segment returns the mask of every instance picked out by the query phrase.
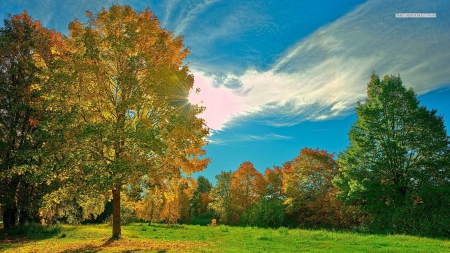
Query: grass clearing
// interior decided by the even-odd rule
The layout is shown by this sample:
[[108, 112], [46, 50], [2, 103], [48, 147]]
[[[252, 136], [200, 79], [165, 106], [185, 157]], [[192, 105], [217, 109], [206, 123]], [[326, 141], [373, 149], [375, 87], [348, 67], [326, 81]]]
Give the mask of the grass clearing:
[[226, 226], [208, 227], [188, 225], [180, 225], [168, 226], [160, 224], [135, 223], [122, 227], [123, 240], [115, 241], [108, 241], [111, 234], [111, 227], [107, 225], [93, 225], [49, 227], [40, 230], [33, 228], [28, 231], [21, 231], [14, 235], [6, 235], [4, 230], [0, 228], [0, 251], [9, 252], [155, 252], [324, 252], [328, 251], [337, 252], [450, 252], [450, 240], [445, 240], [399, 235], [375, 235], [319, 230], [307, 230], [282, 228], [276, 229], [268, 229], [248, 227], [232, 227]]

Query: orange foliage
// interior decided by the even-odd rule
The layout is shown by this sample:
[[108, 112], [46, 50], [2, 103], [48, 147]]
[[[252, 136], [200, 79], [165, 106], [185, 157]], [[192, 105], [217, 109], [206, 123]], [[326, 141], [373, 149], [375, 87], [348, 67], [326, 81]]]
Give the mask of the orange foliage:
[[265, 172], [266, 190], [266, 196], [270, 198], [280, 198], [284, 195], [283, 192], [282, 185], [283, 181], [282, 174], [283, 169], [279, 167], [275, 165], [273, 170], [267, 168]]
[[211, 200], [208, 193], [201, 193], [201, 208], [200, 213], [206, 213], [208, 210], [208, 205], [211, 201]]
[[321, 226], [340, 225], [343, 215], [340, 211], [342, 209], [341, 205], [334, 196], [336, 191], [332, 183], [334, 176], [338, 173], [337, 166], [333, 158], [334, 154], [330, 154], [324, 150], [305, 148], [301, 150], [300, 155], [292, 161], [291, 166], [283, 171], [283, 189], [287, 199], [285, 203], [287, 212], [296, 219], [301, 225], [310, 227]]
[[242, 212], [251, 208], [251, 206], [259, 202], [259, 201], [265, 194], [266, 183], [261, 173], [256, 170], [251, 162], [245, 162], [240, 165], [238, 170], [233, 174], [233, 179], [232, 179], [230, 192], [231, 198], [231, 205], [234, 212], [232, 218], [232, 222], [236, 223], [239, 221], [239, 217]]

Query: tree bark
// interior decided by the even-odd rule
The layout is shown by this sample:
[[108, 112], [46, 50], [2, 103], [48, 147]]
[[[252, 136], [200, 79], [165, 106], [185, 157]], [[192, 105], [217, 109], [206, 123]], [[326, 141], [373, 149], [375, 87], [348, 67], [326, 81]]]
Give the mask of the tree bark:
[[3, 210], [3, 225], [4, 229], [10, 229], [14, 227], [15, 226], [17, 210], [15, 207], [8, 207]]
[[116, 184], [113, 189], [112, 191], [113, 197], [113, 231], [112, 238], [115, 239], [119, 239], [121, 236], [121, 227], [120, 208], [120, 185]]

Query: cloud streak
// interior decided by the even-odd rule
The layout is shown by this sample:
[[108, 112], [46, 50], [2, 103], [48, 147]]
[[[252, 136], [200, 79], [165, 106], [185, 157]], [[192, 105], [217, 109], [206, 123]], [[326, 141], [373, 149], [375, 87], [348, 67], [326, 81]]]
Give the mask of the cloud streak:
[[[192, 7], [186, 9], [187, 14], [181, 13], [177, 23], [178, 24], [176, 28], [175, 29], [175, 34], [182, 34], [188, 25], [191, 25], [192, 21], [196, 19], [196, 17], [211, 5], [220, 0], [205, 0], [197, 3], [191, 4]], [[179, 4], [177, 0], [175, 3], [170, 3], [169, 7], [170, 6], [169, 10], [172, 9], [173, 4], [174, 5]], [[167, 13], [166, 17], [170, 17], [170, 13]], [[184, 9], [183, 8], [183, 12], [186, 10]]]
[[[406, 87], [413, 87], [416, 92], [421, 94], [450, 83], [448, 68], [450, 64], [450, 57], [448, 25], [450, 20], [450, 6], [446, 1], [420, 2], [416, 3], [395, 1], [369, 1], [332, 23], [321, 28], [289, 49], [266, 72], [249, 69], [239, 76], [230, 73], [239, 85], [231, 90], [225, 83], [217, 84], [218, 77], [203, 74], [200, 67], [198, 72], [193, 71], [196, 78], [196, 85], [205, 88], [206, 84], [217, 87], [200, 94], [208, 113], [203, 115], [211, 129], [222, 129], [234, 121], [250, 115], [263, 118], [266, 124], [277, 126], [287, 126], [294, 125], [306, 120], [314, 121], [331, 119], [345, 115], [352, 111], [357, 101], [365, 97], [366, 85], [373, 70], [380, 75], [390, 74], [401, 75]], [[437, 12], [437, 19], [395, 19], [395, 12]], [[214, 98], [214, 92], [221, 94], [219, 99]]]
[[[278, 42], [289, 35], [282, 32], [291, 27], [300, 26], [315, 15], [308, 15], [308, 10], [290, 11], [298, 6], [279, 7], [280, 3], [265, 3], [257, 4], [239, 1], [196, 0], [184, 1], [174, 0], [145, 2], [134, 0], [100, 0], [95, 2], [84, 0], [70, 0], [62, 2], [46, 0], [34, 5], [24, 0], [9, 2], [0, 0], [3, 12], [19, 13], [25, 5], [33, 18], [38, 19], [46, 26], [67, 33], [67, 24], [76, 17], [84, 21], [84, 11], [89, 10], [95, 12], [114, 3], [129, 4], [135, 7], [147, 4], [159, 11], [164, 25], [185, 36], [185, 44], [191, 46], [190, 65], [195, 78], [195, 88], [200, 88], [203, 92], [190, 98], [195, 103], [202, 102], [207, 109], [202, 115], [211, 129], [220, 130], [245, 117], [274, 126], [291, 126], [307, 120], [314, 121], [341, 117], [353, 111], [356, 101], [365, 98], [366, 85], [373, 70], [382, 75], [388, 74], [401, 75], [405, 85], [422, 94], [450, 83], [448, 68], [450, 64], [450, 34], [448, 30], [450, 22], [450, 3], [444, 0], [412, 2], [408, 1], [382, 1], [370, 0], [331, 23], [316, 30], [307, 37], [295, 43], [283, 53], [277, 47], [285, 48], [286, 43]], [[437, 13], [436, 19], [395, 19], [395, 13]]]
[[227, 136], [227, 138], [225, 139], [215, 136], [215, 135], [209, 139], [210, 143], [214, 144], [215, 145], [226, 145], [231, 143], [244, 142], [255, 141], [262, 142], [266, 142], [276, 140], [289, 140], [294, 138], [290, 136], [286, 136], [273, 133], [267, 133], [269, 134], [259, 135], [245, 135], [239, 134]]

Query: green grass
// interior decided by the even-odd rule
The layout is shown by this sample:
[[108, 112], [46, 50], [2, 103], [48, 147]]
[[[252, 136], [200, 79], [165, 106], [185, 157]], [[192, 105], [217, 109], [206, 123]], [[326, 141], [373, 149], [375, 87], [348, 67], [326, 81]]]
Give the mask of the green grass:
[[136, 223], [122, 227], [123, 240], [115, 241], [109, 241], [112, 227], [105, 225], [95, 225], [48, 227], [41, 230], [34, 228], [30, 231], [8, 236], [0, 228], [0, 241], [0, 251], [11, 252], [150, 252], [450, 252], [450, 240], [445, 240], [399, 235], [372, 235], [344, 232], [336, 232], [321, 230], [307, 230], [282, 228], [276, 229], [267, 229], [247, 227], [232, 227], [226, 226], [208, 227], [188, 225], [176, 226], [168, 226], [161, 224]]

